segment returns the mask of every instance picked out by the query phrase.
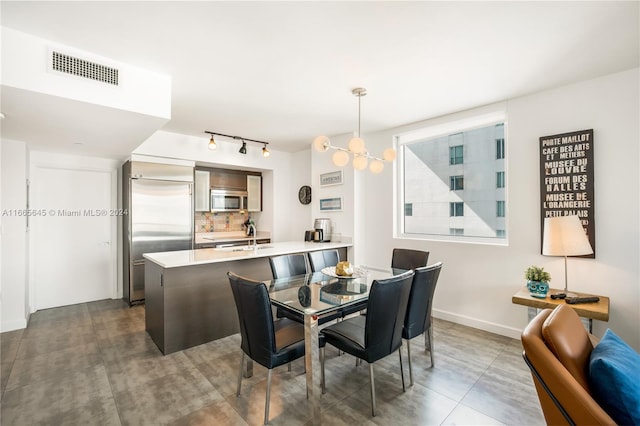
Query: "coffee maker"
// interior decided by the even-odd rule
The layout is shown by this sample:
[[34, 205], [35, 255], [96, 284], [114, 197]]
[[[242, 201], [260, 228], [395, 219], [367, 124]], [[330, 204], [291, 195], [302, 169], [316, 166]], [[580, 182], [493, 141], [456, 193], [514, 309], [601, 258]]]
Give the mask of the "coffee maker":
[[317, 218], [314, 222], [314, 227], [315, 231], [314, 240], [316, 242], [331, 242], [331, 222], [329, 218]]

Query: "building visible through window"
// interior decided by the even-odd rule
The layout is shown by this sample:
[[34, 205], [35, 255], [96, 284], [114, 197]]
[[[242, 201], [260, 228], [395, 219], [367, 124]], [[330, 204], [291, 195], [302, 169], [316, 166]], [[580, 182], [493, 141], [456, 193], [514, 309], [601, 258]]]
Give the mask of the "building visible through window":
[[399, 158], [398, 176], [400, 205], [405, 207], [399, 211], [397, 227], [400, 236], [418, 237], [431, 235], [496, 238], [506, 238], [506, 186], [507, 182], [506, 167], [506, 147], [504, 114], [495, 113], [490, 118], [472, 119], [421, 129], [397, 137]]

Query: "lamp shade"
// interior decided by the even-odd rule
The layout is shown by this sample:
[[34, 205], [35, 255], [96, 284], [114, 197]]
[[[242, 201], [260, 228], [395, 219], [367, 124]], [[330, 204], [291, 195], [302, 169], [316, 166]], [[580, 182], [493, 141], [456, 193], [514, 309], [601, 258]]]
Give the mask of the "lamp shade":
[[567, 216], [544, 218], [544, 225], [542, 254], [549, 256], [575, 256], [592, 254], [593, 250], [591, 246], [578, 216]]

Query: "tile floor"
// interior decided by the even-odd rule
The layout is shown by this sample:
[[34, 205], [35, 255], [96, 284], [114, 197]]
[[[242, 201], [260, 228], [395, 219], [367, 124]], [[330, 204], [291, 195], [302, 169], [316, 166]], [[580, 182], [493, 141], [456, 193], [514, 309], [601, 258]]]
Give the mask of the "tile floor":
[[[240, 337], [235, 335], [166, 356], [162, 355], [144, 329], [144, 306], [129, 307], [121, 300], [107, 300], [40, 311], [33, 314], [26, 329], [1, 334], [1, 378], [0, 423], [6, 425], [255, 425], [262, 424], [267, 371], [254, 362], [254, 377], [243, 380], [241, 397], [236, 398], [235, 391], [240, 355]], [[354, 358], [347, 355], [337, 356], [335, 349], [327, 348], [327, 392], [322, 399], [323, 425], [482, 425], [486, 424], [543, 425], [544, 421], [528, 369], [522, 359], [519, 341], [436, 319], [434, 332], [435, 368], [427, 368], [429, 360], [422, 337], [412, 340], [415, 385], [402, 393], [397, 356], [391, 356], [375, 364], [378, 416], [371, 418], [367, 363], [356, 367]], [[306, 401], [303, 359], [293, 362], [292, 373], [284, 366], [273, 370], [270, 425], [305, 425], [310, 423]]]

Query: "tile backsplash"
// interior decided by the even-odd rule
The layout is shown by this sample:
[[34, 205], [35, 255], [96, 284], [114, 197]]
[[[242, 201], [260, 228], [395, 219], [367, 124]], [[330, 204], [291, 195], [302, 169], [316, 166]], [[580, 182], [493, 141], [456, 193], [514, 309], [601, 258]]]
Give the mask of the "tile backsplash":
[[[244, 231], [243, 223], [248, 219], [248, 213], [232, 212], [219, 212], [215, 213], [207, 212], [197, 212], [195, 215], [195, 232], [219, 232]], [[254, 222], [256, 219], [254, 216]]]

